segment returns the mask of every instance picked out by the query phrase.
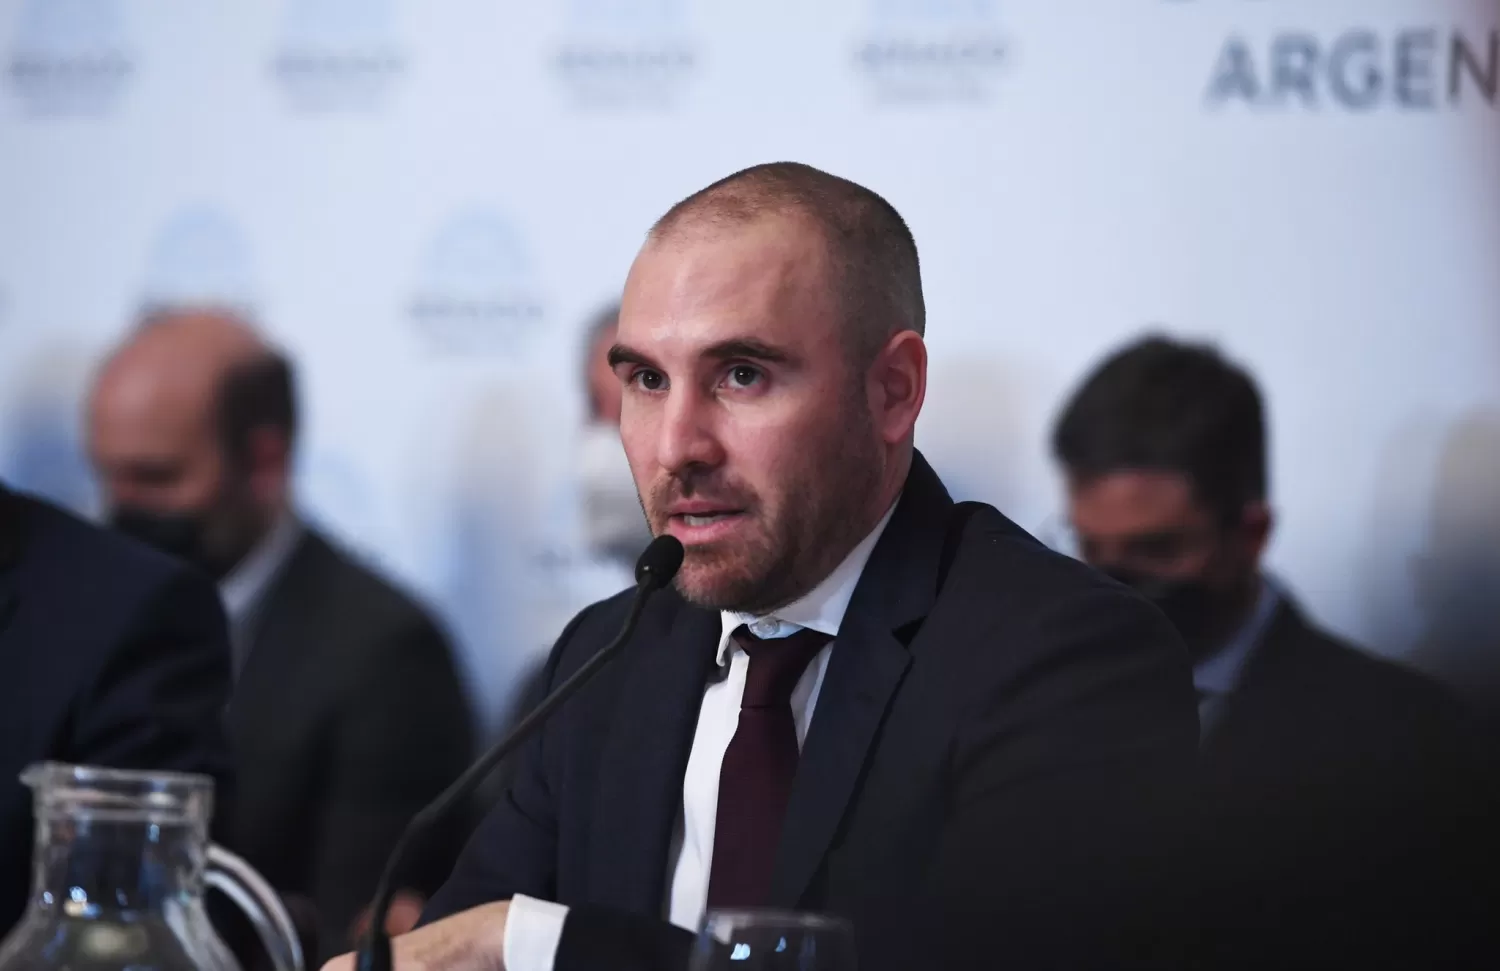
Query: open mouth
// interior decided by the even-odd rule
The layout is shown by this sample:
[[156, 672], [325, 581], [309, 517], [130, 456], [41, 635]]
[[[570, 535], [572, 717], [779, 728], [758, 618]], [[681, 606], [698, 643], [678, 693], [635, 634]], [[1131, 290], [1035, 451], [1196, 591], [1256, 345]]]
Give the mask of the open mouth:
[[688, 526], [696, 527], [708, 526], [740, 514], [736, 511], [719, 512], [696, 514], [684, 514], [672, 517], [680, 520]]
[[745, 511], [740, 509], [720, 509], [704, 508], [686, 512], [674, 512], [668, 516], [667, 530], [688, 545], [702, 545], [727, 538], [738, 528], [745, 518]]

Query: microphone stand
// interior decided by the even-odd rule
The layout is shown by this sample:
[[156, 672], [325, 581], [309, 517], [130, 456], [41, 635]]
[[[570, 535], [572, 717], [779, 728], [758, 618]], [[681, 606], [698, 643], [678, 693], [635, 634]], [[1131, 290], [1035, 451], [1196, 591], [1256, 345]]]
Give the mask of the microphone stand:
[[633, 633], [646, 602], [654, 592], [669, 583], [682, 562], [683, 548], [675, 538], [664, 535], [651, 542], [636, 564], [637, 587], [625, 621], [617, 636], [553, 691], [434, 800], [412, 817], [388, 858], [377, 885], [370, 924], [356, 959], [356, 971], [392, 971], [392, 947], [384, 925], [395, 894], [395, 873], [414, 841], [473, 793], [491, 770], [539, 729], [552, 714], [617, 654]]

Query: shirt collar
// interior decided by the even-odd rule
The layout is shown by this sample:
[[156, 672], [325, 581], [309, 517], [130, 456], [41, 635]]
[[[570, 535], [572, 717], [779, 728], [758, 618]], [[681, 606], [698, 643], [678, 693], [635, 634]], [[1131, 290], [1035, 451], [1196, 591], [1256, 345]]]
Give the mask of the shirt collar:
[[836, 638], [859, 580], [876, 544], [886, 528], [899, 500], [899, 495], [871, 532], [849, 552], [843, 561], [808, 594], [768, 614], [754, 614], [732, 611], [721, 611], [722, 630], [717, 662], [721, 667], [725, 664], [732, 642], [729, 635], [742, 625], [750, 627], [756, 636], [767, 639], [785, 637], [805, 627]]
[[270, 531], [251, 551], [219, 584], [220, 595], [231, 623], [237, 623], [253, 610], [272, 580], [291, 555], [303, 533], [303, 528], [297, 517], [289, 512], [282, 512]]
[[1194, 686], [1201, 693], [1211, 695], [1226, 695], [1234, 690], [1244, 667], [1255, 647], [1259, 643], [1282, 599], [1272, 583], [1263, 577], [1258, 598], [1248, 617], [1226, 642], [1224, 646], [1196, 664], [1193, 671]]

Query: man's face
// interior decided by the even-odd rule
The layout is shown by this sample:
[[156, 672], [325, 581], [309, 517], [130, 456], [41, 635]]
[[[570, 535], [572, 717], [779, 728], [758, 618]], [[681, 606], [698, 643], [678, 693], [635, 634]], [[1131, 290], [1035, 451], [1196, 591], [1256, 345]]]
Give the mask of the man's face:
[[627, 281], [613, 363], [623, 387], [621, 434], [652, 533], [677, 536], [687, 551], [676, 585], [688, 600], [710, 608], [765, 611], [795, 600], [823, 579], [861, 538], [885, 459], [859, 374], [852, 373], [821, 240], [798, 220], [768, 217], [748, 224], [652, 242], [641, 252]]
[[1268, 525], [1263, 505], [1251, 505], [1239, 521], [1227, 522], [1198, 500], [1188, 476], [1168, 471], [1125, 470], [1085, 479], [1072, 479], [1069, 484], [1069, 512], [1081, 555], [1087, 562], [1133, 585], [1161, 606], [1194, 650], [1210, 649], [1248, 606]]
[[128, 374], [123, 384], [105, 385], [90, 404], [89, 454], [114, 521], [121, 530], [190, 561], [217, 577], [222, 577], [249, 551], [261, 534], [261, 517], [242, 475], [235, 475], [214, 432], [211, 406], [188, 407], [160, 389], [134, 383]]

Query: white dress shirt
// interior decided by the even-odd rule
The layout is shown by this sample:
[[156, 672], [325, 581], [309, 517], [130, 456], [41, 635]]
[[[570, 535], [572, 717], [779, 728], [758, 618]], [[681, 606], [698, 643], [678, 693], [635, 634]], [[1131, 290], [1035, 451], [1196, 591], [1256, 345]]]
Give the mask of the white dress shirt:
[[[683, 796], [670, 851], [671, 877], [663, 912], [672, 924], [696, 933], [704, 915], [713, 850], [721, 763], [737, 727], [749, 658], [731, 639], [731, 634], [742, 625], [764, 640], [785, 637], [807, 627], [836, 638], [845, 613], [867, 562], [894, 509], [894, 503], [867, 537], [850, 552], [843, 562], [807, 595], [767, 616], [722, 611], [717, 662], [724, 676], [712, 679], [705, 689], [683, 783]], [[568, 907], [519, 895], [512, 899], [505, 932], [504, 957], [506, 971], [552, 971]], [[799, 747], [804, 742], [834, 643], [830, 642], [817, 654], [797, 683], [790, 700]]]

